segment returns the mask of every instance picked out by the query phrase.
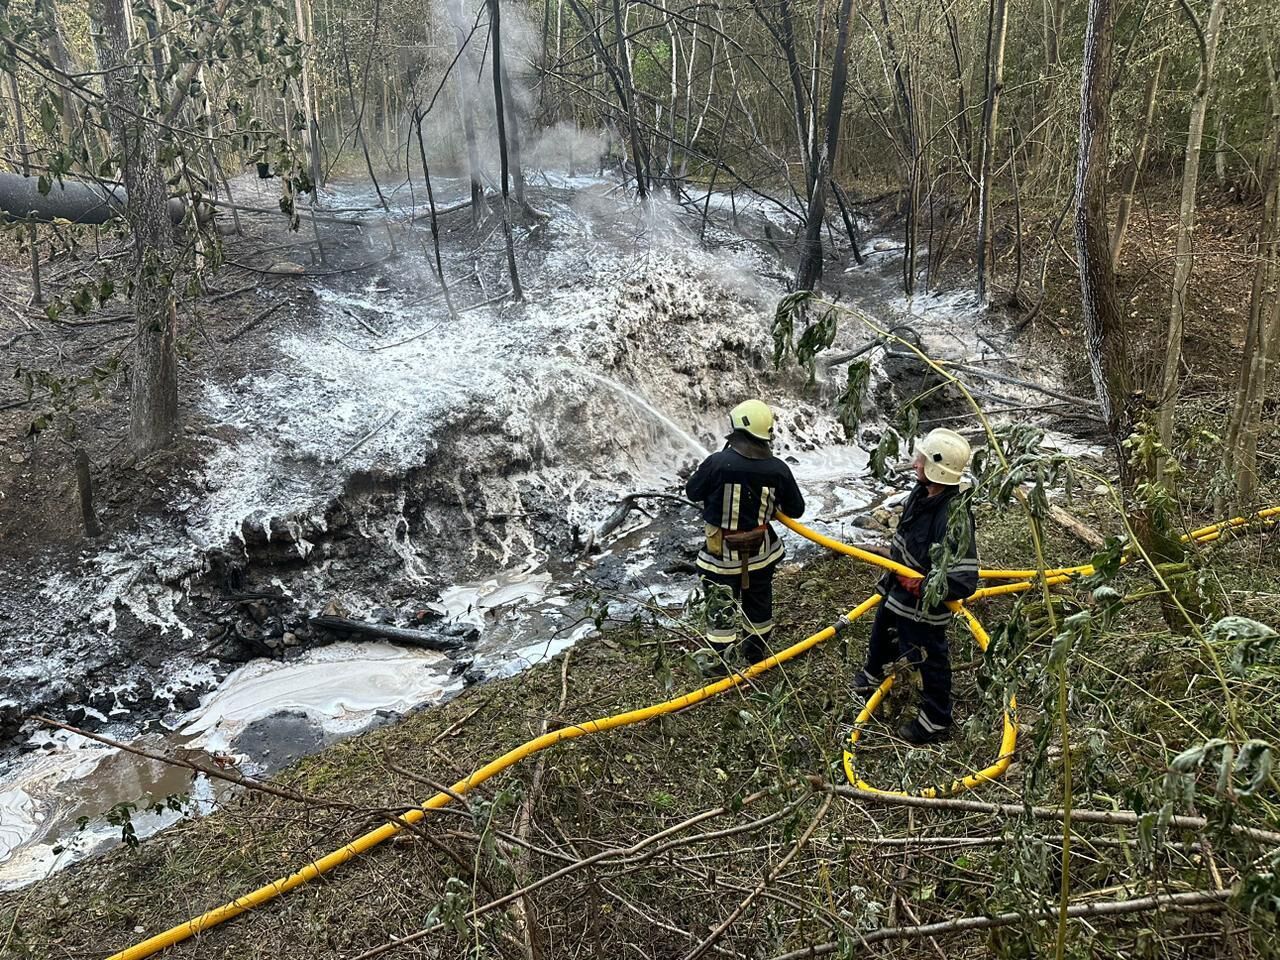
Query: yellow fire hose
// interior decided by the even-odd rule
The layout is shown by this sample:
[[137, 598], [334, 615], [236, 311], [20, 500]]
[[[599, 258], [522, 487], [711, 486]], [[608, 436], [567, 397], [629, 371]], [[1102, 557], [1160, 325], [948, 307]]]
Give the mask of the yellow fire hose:
[[[877, 606], [881, 599], [878, 594], [866, 599], [834, 624], [742, 671], [662, 703], [553, 730], [514, 748], [403, 815], [400, 821], [383, 825], [289, 875], [112, 955], [107, 960], [141, 960], [265, 903], [332, 870], [400, 833], [405, 825], [420, 822], [430, 810], [439, 809], [522, 760], [564, 741], [637, 724], [699, 704], [798, 656], [833, 637]], [[1011, 762], [1017, 731], [1009, 711], [1016, 708], [1012, 698], [1003, 718], [1004, 729], [999, 757], [992, 765], [945, 786], [934, 787], [920, 792], [926, 796], [972, 788], [1001, 775]], [[792, 530], [825, 547], [902, 575], [918, 579], [920, 573], [883, 557], [827, 537], [779, 514], [778, 519]], [[862, 729], [893, 683], [891, 676], [873, 695], [856, 720], [849, 749], [845, 753], [845, 768], [851, 782], [865, 789], [874, 789], [858, 779], [853, 767], [853, 750]], [[1028, 590], [1041, 571], [992, 571], [980, 571], [981, 577], [1023, 580], [977, 591], [974, 598]], [[1273, 507], [1247, 519], [1237, 517], [1193, 532], [1186, 538], [1204, 542], [1219, 538], [1226, 529], [1280, 515], [1280, 507]], [[978, 645], [984, 650], [990, 640], [978, 620], [959, 602], [948, 605], [964, 618]], [[1086, 566], [1049, 571], [1049, 584], [1060, 583], [1093, 568]]]

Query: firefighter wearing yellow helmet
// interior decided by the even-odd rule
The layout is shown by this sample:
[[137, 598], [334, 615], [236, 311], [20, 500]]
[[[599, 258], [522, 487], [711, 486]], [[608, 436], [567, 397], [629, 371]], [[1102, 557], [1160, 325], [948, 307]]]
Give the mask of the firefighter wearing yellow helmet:
[[923, 686], [920, 713], [897, 730], [900, 738], [915, 745], [948, 739], [952, 725], [951, 670], [946, 630], [953, 616], [943, 601], [963, 599], [974, 593], [979, 578], [974, 522], [967, 496], [961, 496], [960, 484], [971, 457], [970, 445], [964, 437], [950, 429], [935, 429], [917, 443], [914, 467], [917, 483], [905, 502], [890, 548], [890, 558], [929, 577], [936, 558], [946, 558], [944, 591], [936, 603], [925, 602], [925, 580], [887, 572], [877, 587], [884, 597], [873, 625], [865, 667], [853, 686], [855, 694], [867, 698], [880, 685], [890, 665], [902, 659], [920, 671]]
[[708, 594], [731, 592], [735, 604], [713, 610], [707, 636], [716, 657], [708, 672], [718, 676], [727, 673], [726, 660], [739, 641], [739, 619], [747, 632], [741, 650], [747, 663], [759, 662], [770, 655], [768, 642], [772, 629], [772, 581], [774, 569], [785, 554], [783, 543], [769, 522], [777, 510], [798, 519], [804, 512], [804, 499], [787, 464], [773, 455], [774, 414], [767, 404], [755, 398], [736, 405], [729, 413], [730, 429], [723, 449], [705, 459], [685, 485], [688, 498], [703, 505], [704, 543], [696, 561]]

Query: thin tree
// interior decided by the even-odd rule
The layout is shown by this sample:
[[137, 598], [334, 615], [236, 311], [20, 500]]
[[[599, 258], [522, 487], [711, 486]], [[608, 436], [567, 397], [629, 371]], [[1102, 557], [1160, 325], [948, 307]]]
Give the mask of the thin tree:
[[818, 148], [816, 174], [806, 213], [806, 230], [801, 260], [797, 270], [797, 290], [813, 290], [822, 273], [823, 248], [821, 234], [825, 222], [826, 188], [835, 159], [839, 141], [839, 133], [847, 80], [847, 51], [853, 0], [842, 0], [839, 15], [837, 43], [834, 55], [831, 84], [826, 115], [826, 136], [824, 144]]
[[502, 203], [502, 222], [513, 296], [518, 302], [524, 299], [519, 278], [510, 223], [510, 174], [504, 105], [503, 76], [504, 72], [501, 41], [500, 0], [487, 0], [490, 12], [490, 32], [492, 51], [491, 60], [497, 134], [500, 160]]
[[1158, 94], [1166, 58], [1166, 51], [1163, 45], [1158, 53], [1154, 67], [1149, 74], [1144, 96], [1144, 114], [1138, 137], [1126, 175], [1119, 202], [1112, 240], [1112, 262], [1114, 270], [1118, 271], [1138, 180], [1143, 169], [1155, 114]]
[[1132, 428], [1129, 404], [1131, 389], [1128, 340], [1112, 267], [1106, 212], [1106, 182], [1110, 141], [1109, 102], [1114, 25], [1113, 0], [1089, 0], [1082, 78], [1079, 145], [1075, 193], [1075, 240], [1082, 296], [1082, 316], [1091, 374], [1100, 408], [1121, 468], [1122, 480], [1128, 479], [1127, 457], [1122, 445]]
[[[23, 175], [28, 178], [31, 174], [30, 154], [31, 148], [28, 142], [26, 126], [16, 72], [9, 72], [8, 79], [17, 136], [16, 147], [20, 156], [20, 163]], [[33, 293], [33, 301], [38, 304], [43, 302], [37, 228], [34, 222], [29, 220], [26, 226], [28, 242]]]
[[1251, 506], [1257, 490], [1257, 449], [1264, 404], [1274, 377], [1274, 366], [1280, 351], [1280, 245], [1280, 77], [1275, 60], [1269, 48], [1266, 53], [1270, 111], [1266, 126], [1266, 146], [1263, 152], [1263, 208], [1255, 253], [1254, 273], [1239, 378], [1225, 445], [1225, 472], [1235, 483], [1237, 505], [1244, 510]]
[[[1172, 446], [1174, 414], [1180, 374], [1189, 282], [1194, 262], [1192, 244], [1204, 123], [1214, 71], [1220, 28], [1225, 11], [1225, 0], [1212, 0], [1207, 28], [1202, 28], [1186, 0], [1181, 0], [1183, 9], [1196, 33], [1200, 52], [1200, 71], [1192, 101], [1184, 162], [1177, 248], [1175, 258], [1171, 308], [1157, 418], [1160, 439], [1167, 454]], [[1163, 475], [1165, 461], [1162, 457], [1158, 464], [1158, 472]]]
[[977, 229], [977, 250], [976, 289], [979, 303], [985, 305], [988, 299], [989, 248], [992, 228], [991, 178], [1000, 100], [1003, 87], [1003, 69], [1008, 20], [1008, 0], [989, 0], [983, 125], [980, 146], [980, 168], [978, 180], [979, 204], [979, 219]]

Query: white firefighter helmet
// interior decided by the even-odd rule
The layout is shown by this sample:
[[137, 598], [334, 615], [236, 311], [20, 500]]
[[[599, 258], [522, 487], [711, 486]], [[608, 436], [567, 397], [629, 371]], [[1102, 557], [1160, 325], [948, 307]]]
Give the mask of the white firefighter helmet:
[[936, 428], [924, 437], [917, 445], [917, 453], [923, 462], [923, 470], [927, 479], [933, 483], [945, 485], [958, 485], [971, 458], [971, 447], [967, 440], [957, 432], [944, 428]]
[[762, 441], [771, 441], [773, 436], [774, 416], [769, 406], [759, 399], [750, 399], [736, 405], [730, 412], [731, 429], [742, 430]]

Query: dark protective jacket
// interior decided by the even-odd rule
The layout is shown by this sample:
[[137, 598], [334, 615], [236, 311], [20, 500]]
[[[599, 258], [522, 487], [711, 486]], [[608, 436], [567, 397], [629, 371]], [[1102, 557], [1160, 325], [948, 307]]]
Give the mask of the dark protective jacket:
[[[929, 496], [927, 486], [922, 483], [917, 485], [906, 500], [901, 518], [891, 542], [891, 558], [928, 576], [933, 568], [931, 550], [935, 545], [946, 543], [957, 557], [947, 567], [946, 600], [962, 600], [976, 591], [978, 583], [978, 564], [973, 514], [967, 504], [956, 502], [959, 487], [948, 487], [935, 496]], [[943, 603], [925, 608], [923, 597], [916, 598], [902, 586], [893, 572], [886, 572], [879, 584], [886, 608], [893, 613], [919, 623], [945, 626], [953, 615]], [[953, 506], [963, 511], [958, 532], [948, 533], [949, 520]]]
[[719, 541], [719, 533], [745, 531], [765, 526], [765, 535], [758, 549], [749, 556], [747, 567], [752, 571], [763, 569], [779, 561], [786, 554], [782, 542], [768, 523], [778, 509], [795, 519], [802, 516], [806, 504], [788, 465], [771, 454], [768, 444], [736, 434], [730, 435], [724, 449], [706, 458], [686, 483], [686, 495], [691, 500], [702, 503], [707, 536], [697, 561], [699, 568], [717, 574], [735, 574], [741, 569], [742, 555]]

